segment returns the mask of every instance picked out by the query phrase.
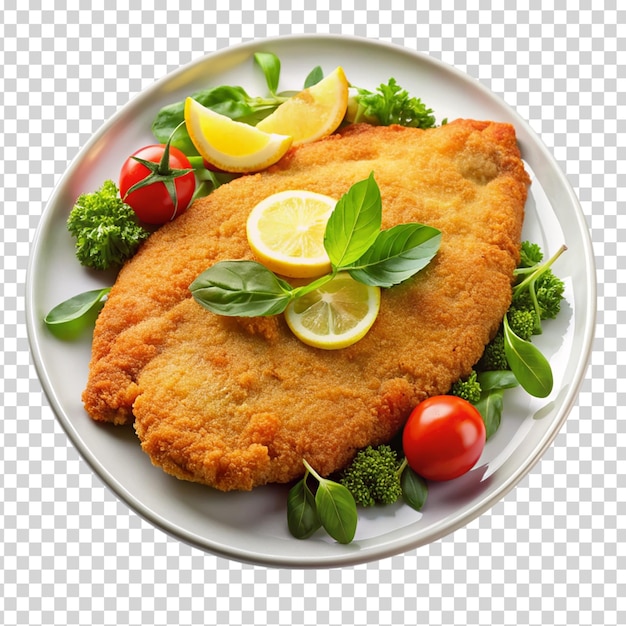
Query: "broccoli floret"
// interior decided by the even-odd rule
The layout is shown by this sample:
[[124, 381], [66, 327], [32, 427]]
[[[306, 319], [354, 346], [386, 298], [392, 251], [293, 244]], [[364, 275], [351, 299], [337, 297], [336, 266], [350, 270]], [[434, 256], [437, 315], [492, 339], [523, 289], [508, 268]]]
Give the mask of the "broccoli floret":
[[111, 180], [106, 180], [99, 190], [79, 196], [67, 219], [67, 228], [76, 240], [76, 256], [82, 265], [100, 270], [121, 266], [129, 258], [134, 255], [141, 242], [151, 234], [140, 225], [134, 211], [120, 199], [117, 185]]
[[541, 321], [548, 319], [554, 319], [560, 311], [560, 307], [564, 292], [564, 284], [562, 280], [555, 276], [552, 270], [548, 269], [537, 277], [531, 288], [521, 290], [514, 294], [513, 307], [524, 309], [536, 313]]
[[[555, 318], [559, 312], [564, 293], [564, 282], [552, 272], [551, 267], [558, 257], [565, 251], [567, 247], [563, 246], [547, 261], [542, 263], [539, 262], [529, 267], [520, 267], [515, 271], [517, 281], [513, 288], [512, 308], [525, 309], [534, 313], [534, 325], [533, 334], [540, 334], [542, 330], [541, 321]], [[540, 253], [526, 244], [526, 258], [531, 259], [531, 253], [535, 255], [534, 258], [539, 258]]]
[[535, 328], [535, 314], [533, 309], [523, 308], [512, 306], [507, 313], [507, 317], [511, 330], [519, 337], [524, 340], [528, 340], [534, 332]]
[[477, 380], [477, 372], [473, 370], [469, 376], [465, 379], [461, 379], [454, 383], [450, 391], [451, 394], [462, 398], [471, 403], [475, 403], [479, 401], [481, 394], [481, 388], [480, 384]]
[[505, 370], [509, 370], [509, 364], [505, 354], [504, 343], [504, 337], [502, 327], [500, 329], [490, 343], [486, 346], [483, 354], [477, 366], [480, 371]]
[[549, 268], [538, 278], [535, 284], [536, 294], [541, 313], [541, 320], [555, 319], [560, 311], [561, 302], [564, 295], [564, 282], [553, 273]]
[[[551, 266], [566, 249], [564, 245], [547, 261], [542, 263], [543, 254], [539, 245], [525, 241], [521, 247], [521, 259], [515, 274], [512, 301], [506, 315], [510, 329], [519, 337], [527, 342], [531, 336], [542, 332], [541, 320], [555, 318], [559, 311], [564, 292], [564, 282], [553, 274]], [[510, 366], [505, 353], [503, 325], [501, 325], [493, 340], [486, 346], [483, 354], [476, 366], [477, 371], [509, 370]]]
[[366, 507], [378, 504], [391, 504], [397, 501], [402, 494], [400, 478], [402, 466], [396, 451], [386, 444], [375, 447], [369, 446], [359, 451], [352, 462], [344, 471], [340, 481], [352, 494], [357, 504]]
[[520, 256], [520, 261], [517, 267], [523, 268], [532, 267], [543, 261], [543, 253], [539, 245], [525, 240], [521, 245]]

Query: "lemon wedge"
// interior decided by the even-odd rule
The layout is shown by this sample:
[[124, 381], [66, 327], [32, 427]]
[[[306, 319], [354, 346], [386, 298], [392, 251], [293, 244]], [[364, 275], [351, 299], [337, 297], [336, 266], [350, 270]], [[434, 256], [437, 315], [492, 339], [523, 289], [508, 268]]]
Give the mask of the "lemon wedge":
[[253, 208], [247, 220], [247, 236], [250, 247], [258, 260], [275, 273], [294, 278], [311, 278], [330, 272], [331, 264], [324, 247], [324, 235], [327, 222], [336, 204], [336, 200], [326, 195], [303, 190], [288, 190], [268, 196]]
[[318, 348], [332, 350], [348, 347], [364, 337], [376, 320], [380, 307], [380, 288], [366, 285], [356, 281], [348, 273], [340, 272], [332, 280], [313, 291], [291, 302], [287, 307], [284, 314], [286, 322], [296, 337], [308, 345]]
[[287, 151], [292, 144], [293, 138], [288, 135], [266, 132], [247, 124], [238, 122], [207, 108], [189, 96], [185, 101], [184, 116], [188, 133], [194, 145], [202, 157], [211, 164], [227, 172], [243, 173], [260, 171], [277, 162]]
[[347, 110], [349, 85], [342, 67], [337, 67], [335, 70], [316, 84], [296, 94], [277, 108], [274, 112], [257, 124], [256, 128], [265, 132], [293, 136], [293, 146], [315, 141], [327, 136], [334, 132], [342, 122]]

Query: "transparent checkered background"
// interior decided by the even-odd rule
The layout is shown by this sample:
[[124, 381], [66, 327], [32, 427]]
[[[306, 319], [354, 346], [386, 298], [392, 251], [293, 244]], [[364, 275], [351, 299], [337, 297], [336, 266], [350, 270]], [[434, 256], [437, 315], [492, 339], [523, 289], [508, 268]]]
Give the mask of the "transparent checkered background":
[[[118, 2], [119, 10], [80, 9], [114, 3], [66, 1], [4, 0], [0, 36], [0, 115], [2, 167], [0, 210], [2, 355], [2, 418], [0, 422], [0, 621], [4, 624], [115, 625], [242, 624], [432, 624], [626, 624], [626, 513], [626, 420], [618, 421], [618, 406], [626, 406], [626, 393], [618, 381], [626, 379], [626, 257], [617, 247], [626, 237], [626, 208], [622, 197], [626, 183], [626, 45], [616, 32], [626, 21], [617, 1], [509, 0], [505, 10], [491, 8], [492, 2], [373, 2], [362, 0], [219, 2], [180, 3], [151, 0]], [[591, 363], [577, 403], [551, 449], [519, 486], [494, 508], [454, 534], [407, 554], [352, 568], [314, 571], [268, 569], [231, 562], [183, 545], [139, 518], [109, 492], [76, 453], [48, 408], [30, 360], [24, 321], [24, 286], [30, 244], [49, 195], [72, 158], [104, 121], [136, 94], [172, 70], [208, 52], [255, 38], [310, 32], [351, 34], [388, 41], [433, 55], [479, 79], [527, 118], [562, 166], [581, 201], [594, 242], [598, 271], [598, 326]]]

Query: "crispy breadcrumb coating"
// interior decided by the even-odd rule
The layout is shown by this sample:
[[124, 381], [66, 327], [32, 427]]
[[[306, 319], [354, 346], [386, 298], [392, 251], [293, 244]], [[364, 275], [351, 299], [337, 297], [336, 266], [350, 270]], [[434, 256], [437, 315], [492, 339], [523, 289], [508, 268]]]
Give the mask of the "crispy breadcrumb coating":
[[[88, 384], [82, 397], [87, 411], [93, 419], [121, 424], [133, 422], [142, 447], [156, 465], [178, 478], [203, 483], [221, 490], [246, 490], [268, 483], [289, 481], [303, 474], [302, 457], [324, 476], [347, 465], [359, 448], [386, 442], [400, 430], [413, 406], [428, 396], [447, 392], [454, 381], [468, 375], [497, 329], [511, 301], [511, 276], [517, 263], [528, 182], [512, 125], [459, 119], [439, 128], [426, 130], [355, 125], [327, 139], [295, 148], [267, 172], [239, 178], [193, 204], [187, 212], [155, 233], [121, 271], [96, 324]], [[383, 228], [414, 220], [442, 230], [441, 250], [427, 268], [403, 284], [383, 291], [380, 314], [367, 336], [349, 348], [331, 352], [308, 347], [292, 335], [281, 316], [251, 319], [215, 316], [194, 301], [187, 287], [202, 271], [219, 260], [252, 259], [246, 236], [246, 218], [255, 204], [272, 193], [288, 189], [308, 189], [338, 198], [356, 182], [373, 172], [383, 200]]]

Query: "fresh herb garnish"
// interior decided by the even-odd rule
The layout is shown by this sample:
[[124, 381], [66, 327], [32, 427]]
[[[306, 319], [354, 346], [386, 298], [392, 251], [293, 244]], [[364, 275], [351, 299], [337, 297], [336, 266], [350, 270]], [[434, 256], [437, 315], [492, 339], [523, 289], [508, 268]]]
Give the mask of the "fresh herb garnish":
[[436, 254], [441, 240], [441, 232], [435, 228], [415, 223], [402, 224], [381, 232], [382, 206], [379, 189], [371, 173], [369, 178], [353, 185], [337, 204], [327, 223], [324, 239], [324, 246], [331, 261], [332, 272], [306, 285], [294, 288], [258, 262], [240, 260], [218, 262], [199, 275], [190, 286], [190, 290], [197, 302], [214, 313], [222, 315], [254, 317], [282, 313], [291, 301], [312, 291], [329, 281], [341, 271], [346, 271], [356, 280], [371, 286], [390, 287], [406, 280], [424, 268]]
[[304, 88], [306, 89], [315, 85], [321, 81], [324, 77], [323, 69], [319, 66], [315, 66], [310, 72], [307, 76], [304, 83]]
[[318, 515], [315, 501], [315, 497], [309, 487], [305, 476], [294, 485], [289, 491], [287, 503], [287, 513], [288, 527], [290, 532], [295, 538], [302, 539], [307, 539], [321, 527], [321, 522]]
[[341, 197], [329, 218], [324, 237], [324, 247], [330, 259], [332, 266], [336, 268], [345, 268], [356, 261], [372, 247], [380, 231], [382, 220], [382, 205], [380, 191], [371, 173], [369, 178], [354, 184], [349, 191]]
[[54, 334], [64, 339], [73, 339], [79, 336], [87, 327], [91, 327], [111, 288], [107, 287], [81, 293], [70, 298], [55, 306], [44, 318], [44, 323]]
[[266, 79], [267, 86], [269, 91], [272, 96], [276, 96], [277, 94], [281, 70], [281, 63], [279, 59], [275, 54], [266, 52], [257, 52], [254, 56], [255, 61], [261, 69]]
[[428, 494], [428, 486], [425, 480], [420, 476], [407, 464], [402, 471], [400, 476], [402, 496], [406, 504], [415, 510], [421, 511], [426, 502]]
[[[338, 542], [344, 544], [350, 543], [354, 538], [358, 521], [357, 507], [354, 498], [348, 489], [339, 483], [320, 476], [304, 458], [305, 476], [293, 486], [289, 493], [287, 510], [288, 526], [291, 533], [295, 538], [304, 539], [310, 537], [318, 528], [323, 527], [330, 536]], [[310, 476], [315, 478], [318, 483], [315, 495], [309, 488], [306, 481]]]
[[488, 439], [497, 431], [500, 425], [503, 409], [504, 390], [515, 387], [520, 384], [512, 371], [508, 370], [481, 371], [477, 376], [476, 379], [480, 389], [479, 399], [473, 403], [479, 411], [485, 424], [486, 432], [486, 439]]
[[151, 233], [141, 226], [133, 209], [121, 200], [117, 185], [111, 180], [106, 180], [100, 188], [94, 192], [81, 194], [69, 214], [67, 221], [68, 232], [75, 238], [75, 250], [76, 256], [81, 265], [99, 270], [118, 268], [128, 259], [134, 255], [140, 245]]
[[236, 260], [219, 262], [205, 271], [191, 284], [190, 289], [195, 299], [206, 308], [217, 314], [229, 316], [242, 316], [251, 317], [273, 315], [283, 312], [292, 297], [294, 289], [287, 283], [261, 264], [254, 261]]
[[[403, 126], [420, 128], [424, 129], [435, 127], [436, 121], [432, 109], [426, 107], [420, 98], [411, 97], [407, 91], [398, 85], [395, 78], [390, 78], [387, 84], [382, 83], [375, 92], [359, 88], [355, 97], [358, 107], [354, 122], [365, 121], [382, 125], [398, 124]], [[445, 119], [442, 124], [446, 123]]]
[[437, 229], [417, 223], [410, 223], [398, 225], [380, 232], [373, 245], [356, 261], [346, 269], [354, 279], [370, 286], [391, 287], [406, 280], [425, 267], [435, 255], [438, 249], [441, 238]]
[[525, 391], [533, 396], [541, 398], [547, 397], [553, 389], [553, 377], [551, 367], [548, 361], [538, 348], [529, 341], [522, 339], [511, 330], [506, 314], [503, 320], [504, 344], [505, 354], [511, 370]]

